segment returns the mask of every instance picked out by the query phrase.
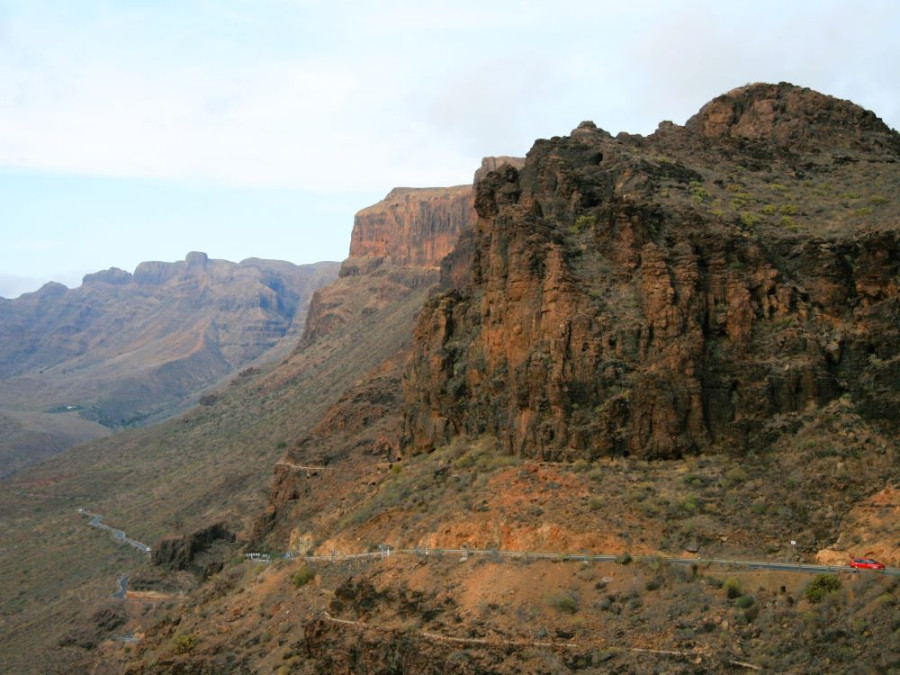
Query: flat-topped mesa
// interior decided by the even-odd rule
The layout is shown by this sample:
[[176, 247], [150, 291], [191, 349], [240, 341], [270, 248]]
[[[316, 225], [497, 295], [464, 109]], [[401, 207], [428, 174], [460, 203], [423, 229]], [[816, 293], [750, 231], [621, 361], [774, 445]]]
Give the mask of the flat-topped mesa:
[[441, 259], [453, 249], [461, 231], [474, 223], [473, 190], [469, 185], [440, 188], [395, 188], [381, 201], [358, 212], [355, 217], [348, 259], [343, 264], [340, 276], [350, 276], [365, 273], [386, 264], [397, 266], [437, 270]]

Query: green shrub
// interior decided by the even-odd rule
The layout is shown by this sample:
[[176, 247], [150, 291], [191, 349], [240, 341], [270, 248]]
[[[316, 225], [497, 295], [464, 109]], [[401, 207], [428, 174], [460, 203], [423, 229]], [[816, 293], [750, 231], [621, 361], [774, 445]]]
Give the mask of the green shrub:
[[797, 227], [796, 221], [790, 216], [785, 215], [780, 218], [780, 225], [788, 229], [796, 231]]
[[753, 596], [744, 594], [737, 598], [735, 602], [735, 606], [741, 609], [746, 609], [750, 607], [755, 604], [755, 599]]
[[304, 565], [291, 575], [291, 580], [294, 586], [297, 588], [303, 587], [315, 578], [316, 574], [315, 570], [311, 567], [307, 565]]
[[565, 591], [550, 597], [549, 604], [559, 611], [566, 613], [573, 614], [578, 611], [578, 600], [573, 594], [567, 591]]
[[748, 479], [748, 474], [742, 467], [733, 467], [726, 472], [725, 477], [728, 482], [734, 485], [742, 483]]
[[631, 563], [633, 559], [630, 553], [626, 552], [618, 556], [617, 555], [615, 562], [622, 565], [627, 565]]
[[197, 642], [197, 636], [192, 634], [186, 635], [182, 634], [177, 636], [174, 641], [174, 652], [177, 654], [184, 654], [190, 652], [195, 646]]
[[596, 222], [596, 216], [592, 214], [584, 215], [578, 217], [575, 222], [573, 228], [576, 233], [581, 233], [593, 228]]
[[694, 513], [697, 509], [697, 501], [695, 495], [688, 495], [682, 500], [681, 507], [685, 512], [689, 514]]
[[723, 587], [726, 592], [726, 596], [730, 599], [738, 599], [742, 594], [742, 590], [740, 582], [736, 577], [730, 577], [724, 582]]
[[805, 595], [808, 600], [813, 603], [818, 603], [828, 594], [838, 591], [841, 587], [840, 579], [833, 574], [824, 573], [816, 576], [814, 580], [808, 585], [805, 591]]

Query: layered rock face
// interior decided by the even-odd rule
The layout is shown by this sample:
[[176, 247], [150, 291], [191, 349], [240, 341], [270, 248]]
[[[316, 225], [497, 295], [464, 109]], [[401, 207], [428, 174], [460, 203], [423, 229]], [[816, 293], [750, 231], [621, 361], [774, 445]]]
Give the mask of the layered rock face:
[[520, 170], [507, 164], [487, 173], [476, 185], [477, 223], [443, 264], [443, 291], [422, 310], [405, 379], [405, 443], [415, 451], [426, 451], [458, 435], [496, 435], [506, 453], [556, 460], [622, 455], [666, 459], [712, 447], [746, 450], [767, 446], [774, 434], [770, 420], [847, 396], [870, 418], [891, 425], [900, 412], [900, 227], [895, 219], [900, 183], [900, 138], [872, 114], [850, 103], [786, 84], [744, 86], [712, 101], [682, 127], [664, 122], [652, 136], [610, 135], [587, 121], [566, 137], [537, 141]]
[[395, 188], [381, 201], [358, 212], [354, 219], [349, 255], [341, 266], [340, 281], [316, 293], [311, 302], [302, 346], [314, 342], [339, 327], [353, 321], [363, 313], [371, 313], [397, 301], [411, 290], [437, 282], [440, 262], [455, 246], [461, 232], [473, 226], [475, 221], [474, 194], [471, 185], [447, 188]]
[[372, 269], [384, 263], [405, 267], [437, 268], [442, 258], [452, 250], [462, 229], [474, 223], [473, 195], [472, 186], [465, 185], [448, 188], [395, 188], [380, 202], [356, 213], [351, 239], [349, 255], [342, 268], [342, 275], [349, 275]]
[[319, 500], [304, 504], [311, 493], [310, 472], [301, 467], [341, 464], [341, 471], [324, 470], [319, 478], [329, 482], [329, 494], [340, 494], [349, 489], [345, 482], [374, 463], [398, 457], [403, 413], [401, 376], [417, 311], [438, 280], [441, 258], [452, 250], [461, 233], [472, 227], [475, 219], [472, 187], [466, 187], [423, 189], [396, 188], [382, 201], [359, 212], [355, 217], [349, 256], [342, 265], [340, 277], [314, 294], [307, 316], [305, 333], [294, 355], [299, 357], [317, 350], [329, 352], [328, 364], [318, 368], [330, 370], [328, 387], [320, 386], [322, 400], [327, 400], [327, 388], [339, 393], [327, 408], [324, 417], [286, 451], [284, 461], [276, 466], [268, 510], [257, 522], [254, 537], [260, 540], [277, 530], [294, 549], [307, 550], [312, 541], [297, 523], [306, 522], [323, 507]]

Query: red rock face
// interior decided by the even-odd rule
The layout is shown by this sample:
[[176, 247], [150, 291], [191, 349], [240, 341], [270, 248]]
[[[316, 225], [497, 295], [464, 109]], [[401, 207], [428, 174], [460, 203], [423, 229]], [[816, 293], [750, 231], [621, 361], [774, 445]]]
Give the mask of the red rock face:
[[[900, 410], [895, 364], [900, 336], [897, 281], [900, 270], [900, 234], [896, 223], [873, 207], [854, 209], [830, 199], [829, 191], [842, 190], [863, 204], [894, 202], [888, 185], [900, 185], [900, 142], [874, 115], [849, 103], [787, 85], [755, 85], [715, 99], [683, 128], [665, 124], [651, 138], [608, 134], [585, 122], [568, 137], [537, 142], [520, 170], [503, 165], [476, 184], [477, 223], [444, 264], [444, 291], [422, 311], [405, 380], [407, 441], [412, 451], [425, 451], [457, 435], [495, 435], [508, 453], [557, 460], [617, 455], [667, 459], [713, 446], [744, 450], [766, 446], [766, 426], [774, 416], [814, 408], [840, 396], [852, 397], [862, 413], [890, 422]], [[846, 166], [864, 162], [870, 177], [863, 180]], [[877, 194], [866, 191], [868, 184], [881, 186]]]
[[307, 317], [303, 345], [313, 342], [368, 313], [372, 313], [400, 300], [413, 290], [436, 283], [441, 259], [452, 251], [461, 232], [474, 224], [473, 191], [469, 185], [447, 188], [395, 188], [380, 202], [358, 212], [354, 220], [349, 256], [343, 263], [338, 281], [316, 292], [312, 299]]
[[349, 256], [345, 264], [345, 274], [385, 263], [401, 266], [437, 269], [441, 259], [453, 249], [461, 231], [474, 223], [473, 194], [471, 186], [459, 186], [448, 188], [394, 188], [384, 200], [357, 213], [352, 234]]

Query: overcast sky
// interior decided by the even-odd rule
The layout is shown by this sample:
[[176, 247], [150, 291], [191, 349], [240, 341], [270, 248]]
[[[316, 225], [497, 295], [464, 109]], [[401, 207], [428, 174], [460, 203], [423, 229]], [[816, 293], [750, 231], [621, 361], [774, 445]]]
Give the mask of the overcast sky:
[[476, 1], [204, 0], [0, 0], [0, 296], [13, 297], [53, 280], [77, 287], [83, 274], [115, 266], [130, 271], [143, 260], [176, 261], [192, 249], [235, 262], [253, 256], [302, 263], [346, 257], [354, 212], [379, 200], [393, 187], [468, 184], [483, 155], [525, 155], [535, 139], [563, 135], [587, 118], [611, 132], [651, 133], [662, 119], [682, 123], [706, 101], [744, 83], [787, 81], [855, 102], [874, 111], [892, 128], [900, 127], [900, 2], [631, 0]]

